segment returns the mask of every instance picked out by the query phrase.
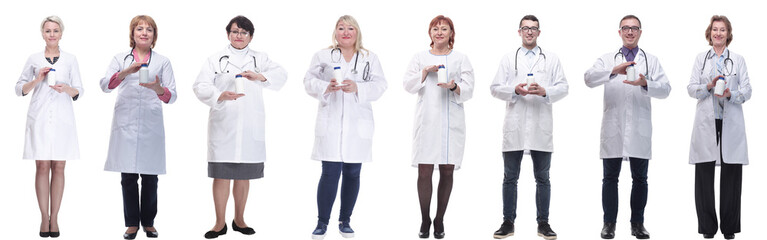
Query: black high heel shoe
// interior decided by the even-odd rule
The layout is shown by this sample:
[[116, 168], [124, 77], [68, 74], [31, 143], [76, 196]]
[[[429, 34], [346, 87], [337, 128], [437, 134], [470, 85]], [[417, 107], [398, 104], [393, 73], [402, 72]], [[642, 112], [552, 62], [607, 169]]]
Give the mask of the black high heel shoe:
[[427, 221], [422, 221], [419, 233], [419, 238], [420, 238], [424, 239], [429, 238], [429, 232], [431, 225], [431, 220]]
[[135, 239], [137, 235], [138, 231], [137, 232], [131, 233], [124, 233], [123, 238], [126, 239]]
[[227, 232], [227, 227], [225, 224], [224, 226], [221, 230], [217, 231], [210, 231], [206, 232], [204, 236], [205, 236], [206, 239], [211, 239], [219, 237], [217, 236], [225, 235]]
[[434, 238], [436, 239], [440, 239], [444, 238], [445, 234], [444, 230], [444, 226], [442, 222], [443, 221], [439, 221], [435, 220], [434, 223]]
[[[55, 232], [51, 231], [51, 232], [49, 232], [49, 236], [52, 238], [58, 238], [60, 236], [60, 232], [59, 231]], [[49, 224], [49, 231], [50, 231], [51, 227]]]
[[232, 224], [232, 229], [235, 231], [241, 232], [242, 234], [247, 235], [251, 235], [255, 234], [255, 230], [254, 229], [250, 227], [240, 228], [240, 227], [236, 225], [235, 221], [233, 219]]
[[147, 238], [157, 238], [159, 235], [157, 231], [147, 231], [145, 226], [143, 229], [146, 234]]

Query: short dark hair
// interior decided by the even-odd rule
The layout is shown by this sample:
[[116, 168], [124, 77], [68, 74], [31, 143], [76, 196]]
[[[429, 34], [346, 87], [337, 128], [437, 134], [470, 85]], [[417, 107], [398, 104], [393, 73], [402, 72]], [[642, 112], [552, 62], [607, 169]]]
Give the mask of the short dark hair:
[[630, 19], [635, 19], [639, 22], [639, 26], [640, 28], [642, 27], [641, 22], [641, 21], [637, 16], [633, 15], [629, 14], [631, 15], [627, 15], [623, 17], [619, 23], [619, 28], [623, 26], [620, 26], [620, 24], [623, 20]]
[[519, 25], [520, 28], [521, 26], [521, 25], [524, 20], [528, 20], [533, 21], [539, 24], [538, 25], [540, 28], [540, 24], [539, 21], [536, 16], [532, 15], [526, 15], [520, 20]]
[[236, 23], [238, 27], [248, 31], [249, 35], [253, 37], [254, 31], [254, 26], [252, 22], [247, 18], [241, 15], [239, 15], [230, 20], [230, 21], [226, 27], [226, 30], [228, 34], [231, 30], [231, 26], [235, 23]]

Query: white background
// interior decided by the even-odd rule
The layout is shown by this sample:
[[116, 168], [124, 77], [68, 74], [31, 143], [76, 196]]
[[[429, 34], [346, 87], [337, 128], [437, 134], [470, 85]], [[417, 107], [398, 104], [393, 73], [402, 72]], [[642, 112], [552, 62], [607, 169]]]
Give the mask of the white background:
[[[74, 104], [82, 160], [67, 162], [65, 194], [60, 215], [61, 239], [120, 239], [124, 230], [119, 173], [103, 171], [116, 92], [107, 95], [97, 87], [113, 54], [128, 50], [129, 19], [139, 14], [150, 14], [158, 24], [156, 52], [168, 56], [174, 67], [179, 101], [164, 107], [168, 174], [159, 177], [159, 212], [155, 224], [163, 239], [200, 239], [215, 223], [210, 182], [206, 170], [206, 134], [208, 108], [194, 97], [192, 86], [205, 58], [227, 46], [225, 26], [232, 17], [243, 14], [255, 23], [255, 36], [250, 48], [265, 52], [289, 72], [288, 82], [280, 92], [265, 91], [268, 159], [265, 178], [252, 181], [245, 221], [258, 232], [247, 239], [309, 239], [316, 222], [316, 190], [321, 163], [310, 160], [317, 101], [304, 92], [302, 80], [313, 53], [329, 45], [336, 19], [347, 13], [359, 20], [364, 46], [379, 55], [390, 89], [374, 105], [377, 131], [374, 140], [374, 162], [363, 165], [362, 184], [352, 223], [359, 239], [415, 239], [421, 222], [416, 190], [417, 171], [410, 166], [412, 126], [416, 97], [402, 89], [402, 76], [413, 54], [429, 49], [428, 24], [439, 13], [454, 19], [456, 35], [455, 50], [467, 54], [475, 70], [475, 97], [465, 104], [467, 132], [464, 166], [455, 173], [455, 183], [445, 222], [447, 239], [489, 239], [502, 222], [501, 182], [504, 174], [500, 148], [505, 103], [490, 96], [489, 87], [502, 56], [520, 47], [517, 25], [524, 14], [534, 14], [541, 20], [540, 46], [560, 56], [570, 85], [569, 95], [554, 106], [555, 144], [551, 170], [552, 192], [550, 223], [561, 239], [598, 239], [602, 224], [601, 193], [602, 164], [598, 157], [603, 88], [588, 89], [583, 82], [583, 73], [604, 53], [616, 51], [622, 45], [617, 30], [620, 17], [635, 13], [642, 21], [643, 33], [639, 46], [659, 58], [673, 87], [668, 99], [653, 99], [653, 153], [649, 173], [649, 197], [644, 222], [654, 239], [698, 239], [693, 187], [694, 166], [688, 165], [689, 143], [696, 101], [685, 92], [695, 55], [709, 49], [703, 33], [713, 13], [727, 15], [734, 25], [734, 40], [729, 48], [747, 58], [754, 95], [744, 106], [752, 164], [743, 168], [742, 232], [737, 239], [758, 239], [766, 210], [763, 202], [765, 126], [764, 100], [764, 19], [754, 1], [474, 1], [204, 1], [197, 2], [153, 1], [13, 1], [4, 3], [0, 15], [2, 27], [0, 73], [3, 80], [0, 102], [4, 103], [0, 158], [3, 162], [0, 181], [0, 232], [4, 239], [36, 239], [40, 221], [34, 189], [34, 161], [21, 161], [28, 97], [17, 97], [12, 92], [27, 56], [45, 48], [39, 29], [42, 18], [54, 14], [62, 18], [66, 28], [59, 46], [78, 57], [85, 91]], [[525, 157], [520, 182], [516, 239], [536, 239], [534, 184], [531, 162]], [[620, 185], [621, 197], [616, 239], [630, 239], [629, 210], [630, 173], [625, 163]], [[341, 239], [334, 224], [330, 225], [327, 239]], [[231, 232], [220, 239], [246, 239], [242, 234]], [[233, 218], [233, 201], [229, 201], [228, 222]], [[330, 219], [337, 219], [338, 203]]]

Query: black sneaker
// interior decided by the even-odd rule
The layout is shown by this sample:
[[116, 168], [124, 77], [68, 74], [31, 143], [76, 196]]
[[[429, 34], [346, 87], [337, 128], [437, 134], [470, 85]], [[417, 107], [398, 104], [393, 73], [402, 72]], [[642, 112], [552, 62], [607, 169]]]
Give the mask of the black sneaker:
[[548, 223], [549, 222], [539, 222], [538, 225], [537, 230], [538, 236], [542, 237], [547, 240], [552, 240], [557, 239], [557, 234], [553, 231]]
[[514, 223], [509, 220], [505, 219], [501, 226], [496, 232], [495, 230], [493, 237], [496, 239], [502, 239], [514, 235]]

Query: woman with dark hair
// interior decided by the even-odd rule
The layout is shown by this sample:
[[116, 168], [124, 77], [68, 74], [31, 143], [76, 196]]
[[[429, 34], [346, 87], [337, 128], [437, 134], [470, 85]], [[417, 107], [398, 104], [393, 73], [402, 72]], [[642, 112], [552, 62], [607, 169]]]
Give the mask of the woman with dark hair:
[[[431, 39], [431, 50], [420, 52], [414, 56], [406, 71], [403, 82], [405, 90], [412, 94], [418, 94], [413, 140], [412, 157], [412, 165], [418, 168], [417, 186], [422, 219], [419, 235], [420, 238], [428, 238], [431, 224], [430, 207], [432, 196], [432, 174], [437, 164], [440, 176], [437, 194], [437, 213], [434, 219], [434, 238], [441, 239], [445, 236], [443, 221], [453, 184], [453, 171], [460, 168], [463, 157], [465, 138], [465, 125], [463, 103], [472, 97], [474, 81], [473, 69], [466, 55], [453, 50], [455, 36], [454, 25], [450, 18], [439, 15], [430, 22], [428, 33]], [[444, 75], [437, 72], [445, 71]], [[444, 76], [443, 80], [438, 78]]]
[[[733, 38], [731, 24], [727, 17], [715, 15], [711, 19], [705, 34], [706, 39], [713, 48], [697, 55], [687, 89], [690, 96], [697, 99], [696, 111], [690, 147], [689, 163], [695, 165], [695, 199], [698, 221], [698, 232], [706, 238], [713, 238], [720, 226], [725, 239], [733, 239], [740, 230], [742, 175], [742, 166], [749, 164], [745, 125], [742, 104], [750, 99], [752, 90], [745, 61], [742, 56], [730, 51], [728, 47]], [[720, 217], [721, 223], [717, 224], [714, 183], [716, 166], [721, 166], [720, 197]], [[724, 85], [722, 94], [715, 91], [719, 84]]]
[[210, 107], [208, 130], [208, 176], [213, 179], [213, 193], [216, 221], [214, 227], [204, 235], [208, 240], [227, 233], [225, 214], [230, 191], [231, 180], [235, 180], [232, 189], [235, 205], [235, 216], [232, 222], [232, 229], [247, 235], [255, 234], [255, 230], [247, 226], [244, 220], [244, 213], [249, 191], [249, 180], [262, 178], [264, 174], [265, 150], [265, 126], [263, 89], [279, 90], [285, 83], [288, 74], [280, 65], [271, 61], [265, 53], [253, 51], [248, 46], [253, 38], [254, 28], [252, 21], [243, 16], [237, 16], [231, 20], [226, 27], [227, 37], [230, 44], [224, 49], [208, 58], [201, 70], [193, 87], [196, 95], [199, 100]]
[[[119, 53], [113, 57], [104, 77], [100, 82], [101, 89], [107, 94], [119, 87], [115, 106], [105, 171], [121, 172], [121, 178], [125, 224], [128, 228], [122, 237], [135, 240], [140, 224], [149, 238], [158, 238], [158, 233], [154, 225], [154, 219], [157, 213], [157, 191], [158, 175], [165, 174], [165, 140], [162, 104], [173, 104], [177, 97], [173, 70], [169, 59], [153, 51], [158, 36], [157, 26], [151, 16], [139, 15], [132, 19], [130, 25], [130, 51]], [[141, 177], [141, 191], [137, 181]]]

